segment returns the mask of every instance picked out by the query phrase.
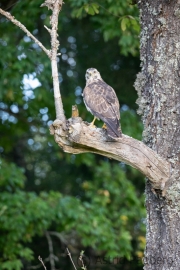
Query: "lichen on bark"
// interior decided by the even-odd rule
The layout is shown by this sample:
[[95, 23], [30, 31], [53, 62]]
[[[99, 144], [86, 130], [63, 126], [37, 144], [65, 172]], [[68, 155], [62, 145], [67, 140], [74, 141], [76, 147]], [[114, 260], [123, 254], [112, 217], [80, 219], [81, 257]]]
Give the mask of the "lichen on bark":
[[144, 260], [144, 270], [155, 269], [179, 269], [180, 241], [180, 216], [179, 218], [180, 178], [179, 176], [180, 170], [180, 91], [179, 87], [180, 83], [180, 67], [179, 63], [180, 55], [179, 45], [180, 35], [180, 19], [178, 11], [180, 8], [180, 1], [139, 0], [138, 5], [140, 10], [141, 28], [141, 63], [142, 69], [140, 75], [138, 75], [135, 85], [139, 96], [138, 102], [144, 126], [143, 139], [146, 144], [171, 163], [171, 176], [167, 188], [165, 197], [158, 191], [152, 191], [152, 187], [149, 181], [147, 181], [146, 188], [147, 228], [147, 242]]

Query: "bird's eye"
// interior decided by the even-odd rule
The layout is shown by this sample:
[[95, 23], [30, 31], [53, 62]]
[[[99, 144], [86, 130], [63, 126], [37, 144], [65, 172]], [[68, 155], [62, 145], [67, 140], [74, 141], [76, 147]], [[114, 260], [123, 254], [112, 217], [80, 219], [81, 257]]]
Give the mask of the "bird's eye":
[[96, 73], [95, 69], [94, 72], [95, 73]]

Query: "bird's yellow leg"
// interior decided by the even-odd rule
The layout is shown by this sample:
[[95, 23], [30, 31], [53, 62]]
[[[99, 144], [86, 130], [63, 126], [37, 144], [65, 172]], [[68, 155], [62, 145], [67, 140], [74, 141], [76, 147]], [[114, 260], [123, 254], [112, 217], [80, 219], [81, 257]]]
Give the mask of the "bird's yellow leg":
[[102, 127], [103, 129], [107, 129], [107, 127], [105, 123], [104, 123]]
[[93, 120], [90, 124], [90, 127], [93, 128], [95, 127], [94, 123], [97, 118], [95, 116]]

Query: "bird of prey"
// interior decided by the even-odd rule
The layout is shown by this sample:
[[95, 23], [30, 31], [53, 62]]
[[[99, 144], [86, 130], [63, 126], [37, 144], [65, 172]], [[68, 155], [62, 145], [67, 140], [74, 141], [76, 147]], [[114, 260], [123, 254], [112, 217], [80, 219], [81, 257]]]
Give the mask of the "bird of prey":
[[122, 136], [122, 135], [119, 122], [120, 116], [120, 108], [118, 99], [114, 90], [114, 89], [104, 82], [99, 72], [94, 68], [89, 68], [86, 72], [85, 79], [86, 77], [86, 85], [83, 91], [83, 99], [87, 109], [89, 111], [94, 115], [94, 119], [91, 124], [91, 126], [93, 126], [96, 119], [100, 119], [105, 123], [107, 130], [107, 135], [111, 137], [116, 139]]

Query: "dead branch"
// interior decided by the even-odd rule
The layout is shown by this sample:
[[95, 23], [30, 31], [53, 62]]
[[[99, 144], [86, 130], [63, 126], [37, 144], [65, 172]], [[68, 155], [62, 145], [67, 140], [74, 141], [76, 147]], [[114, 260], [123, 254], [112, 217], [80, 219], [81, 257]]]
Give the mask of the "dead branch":
[[0, 8], [0, 14], [4, 15], [7, 18], [14, 24], [17, 26], [27, 34], [27, 36], [28, 36], [33, 40], [34, 40], [35, 43], [46, 53], [49, 58], [50, 56], [50, 51], [46, 49], [40, 41], [35, 38], [35, 36], [30, 33], [24, 25], [14, 18], [14, 16], [13, 16], [8, 12], [5, 11]]
[[165, 159], [160, 156], [154, 151], [141, 142], [126, 135], [122, 135], [122, 137], [115, 141], [109, 141], [106, 135], [106, 130], [98, 128], [90, 128], [88, 123], [83, 122], [80, 117], [72, 117], [66, 122], [55, 120], [53, 124], [50, 129], [51, 134], [54, 134], [55, 140], [58, 144], [63, 150], [65, 152], [76, 154], [88, 152], [99, 154], [116, 160], [124, 162], [139, 170], [146, 176], [150, 179], [154, 188], [164, 190], [165, 184], [169, 179], [170, 175], [170, 165]]
[[47, 269], [41, 257], [39, 256], [38, 258], [41, 263], [43, 266], [45, 270], [47, 270]]
[[51, 238], [47, 230], [45, 233], [48, 243], [49, 251], [49, 256], [51, 268], [51, 270], [55, 270], [55, 263], [54, 259], [53, 244]]
[[63, 107], [60, 91], [58, 74], [57, 61], [57, 57], [58, 53], [57, 53], [59, 46], [59, 42], [57, 38], [58, 34], [57, 35], [58, 25], [58, 16], [62, 6], [62, 0], [46, 0], [40, 7], [47, 6], [49, 10], [50, 8], [52, 11], [52, 15], [50, 19], [51, 29], [49, 29], [45, 27], [47, 29], [51, 36], [51, 51], [47, 50], [40, 41], [35, 38], [27, 29], [24, 25], [17, 20], [9, 13], [1, 9], [0, 10], [0, 14], [4, 15], [7, 18], [14, 24], [18, 26], [21, 29], [43, 50], [48, 56], [51, 60], [52, 72], [53, 83], [54, 93], [55, 104], [56, 114], [56, 118], [60, 120], [65, 121], [65, 117]]
[[77, 270], [77, 269], [71, 255], [71, 253], [70, 253], [68, 248], [66, 248], [67, 252], [68, 257], [69, 256], [75, 270]]

